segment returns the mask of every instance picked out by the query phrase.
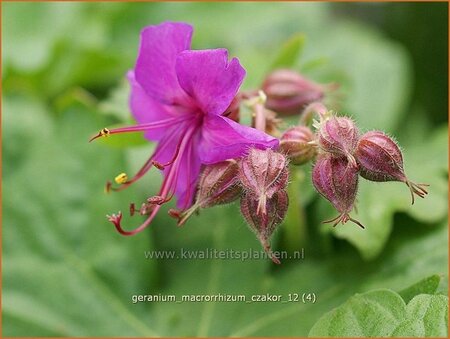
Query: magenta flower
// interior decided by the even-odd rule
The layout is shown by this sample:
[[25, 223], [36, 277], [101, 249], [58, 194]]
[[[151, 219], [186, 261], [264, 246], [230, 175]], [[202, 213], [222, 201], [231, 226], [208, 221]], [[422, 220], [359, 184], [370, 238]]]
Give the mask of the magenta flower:
[[140, 178], [153, 166], [163, 170], [164, 179], [158, 195], [148, 199], [144, 214], [149, 214], [147, 220], [133, 231], [126, 231], [120, 225], [122, 212], [108, 217], [122, 235], [132, 235], [142, 230], [150, 224], [163, 203], [168, 202], [175, 194], [178, 208], [185, 209], [192, 205], [201, 166], [243, 156], [249, 148], [274, 148], [278, 146], [278, 140], [258, 130], [241, 125], [223, 116], [239, 89], [245, 75], [245, 71], [236, 57], [229, 61], [226, 49], [202, 50], [189, 50], [193, 28], [188, 24], [167, 22], [159, 25], [146, 27], [141, 33], [139, 53], [134, 71], [127, 73], [131, 87], [130, 108], [139, 125], [108, 130], [104, 129], [92, 139], [118, 133], [144, 131], [146, 139], [159, 142], [155, 151], [136, 175], [129, 180], [123, 175], [120, 188], [112, 188], [116, 190], [123, 189]]

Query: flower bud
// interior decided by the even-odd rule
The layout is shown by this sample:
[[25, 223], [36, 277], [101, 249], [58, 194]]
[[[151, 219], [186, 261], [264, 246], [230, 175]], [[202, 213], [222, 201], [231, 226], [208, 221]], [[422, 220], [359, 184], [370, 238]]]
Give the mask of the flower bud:
[[285, 190], [280, 190], [275, 192], [271, 198], [265, 200], [265, 208], [264, 206], [265, 213], [259, 213], [257, 212], [259, 201], [254, 199], [254, 197], [250, 194], [244, 195], [241, 199], [241, 212], [250, 228], [255, 232], [261, 244], [274, 263], [280, 264], [280, 262], [273, 254], [270, 247], [270, 238], [277, 226], [284, 220], [288, 207], [288, 196]]
[[324, 95], [323, 87], [309, 80], [308, 80], [295, 71], [287, 69], [278, 69], [269, 74], [265, 79], [262, 85], [262, 90], [266, 93], [267, 97], [266, 107], [283, 115], [291, 115], [300, 114], [303, 107], [313, 102], [321, 100]]
[[292, 164], [297, 165], [301, 165], [306, 163], [314, 158], [316, 154], [316, 148], [313, 144], [314, 136], [312, 132], [308, 127], [304, 126], [296, 126], [285, 131], [281, 137], [280, 150], [286, 154], [289, 158]]
[[427, 193], [426, 184], [417, 184], [408, 180], [404, 172], [403, 159], [402, 153], [395, 141], [381, 131], [371, 131], [363, 135], [358, 142], [355, 156], [360, 168], [360, 172], [361, 176], [368, 180], [378, 182], [397, 181], [404, 182], [409, 188], [411, 193], [412, 203], [414, 205], [414, 193], [423, 199]]
[[174, 218], [178, 219], [178, 226], [183, 225], [192, 214], [202, 208], [208, 208], [216, 205], [227, 204], [237, 199], [242, 193], [242, 189], [239, 184], [238, 175], [239, 168], [237, 162], [232, 159], [222, 162], [205, 166], [202, 171], [199, 181], [195, 202], [190, 208], [184, 211], [170, 210], [169, 215]]
[[239, 170], [238, 163], [233, 159], [214, 164], [205, 166], [202, 173], [199, 181], [196, 202], [202, 208], [207, 208], [217, 205], [230, 203], [238, 198], [241, 194], [242, 190], [238, 183], [238, 172]]
[[246, 157], [241, 160], [239, 168], [239, 179], [247, 194], [259, 201], [257, 209], [257, 213], [263, 212], [266, 205], [266, 199], [270, 199], [276, 192], [285, 189], [287, 185], [289, 176], [287, 166], [288, 161], [284, 155], [270, 149], [262, 150], [253, 148]]
[[359, 137], [359, 132], [356, 126], [352, 120], [346, 117], [332, 117], [321, 122], [318, 131], [318, 143], [320, 148], [325, 152], [330, 153], [336, 157], [346, 157], [351, 165], [356, 168], [357, 164], [354, 158], [353, 154], [355, 151]]
[[312, 175], [313, 184], [317, 191], [330, 202], [340, 214], [335, 218], [323, 223], [332, 223], [335, 227], [340, 221], [343, 225], [349, 220], [355, 223], [362, 228], [365, 228], [361, 223], [349, 216], [353, 208], [357, 192], [358, 180], [358, 170], [349, 163], [347, 159], [343, 157], [338, 158], [329, 154], [325, 154], [318, 158], [313, 168]]

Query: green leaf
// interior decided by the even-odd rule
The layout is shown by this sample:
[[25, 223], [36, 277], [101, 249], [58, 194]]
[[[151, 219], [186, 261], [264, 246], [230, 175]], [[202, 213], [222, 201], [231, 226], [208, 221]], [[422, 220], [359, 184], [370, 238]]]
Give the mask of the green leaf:
[[[338, 100], [338, 105], [334, 108], [341, 114], [347, 114], [353, 117], [362, 130], [378, 129], [390, 132], [395, 130], [407, 113], [406, 108], [410, 93], [411, 71], [411, 64], [408, 54], [401, 45], [387, 39], [378, 32], [364, 25], [351, 21], [343, 20], [328, 28], [326, 33], [320, 34], [323, 39], [317, 38], [308, 40], [308, 47], [305, 51], [305, 59], [310, 60], [319, 57], [325, 57], [330, 60], [330, 66], [305, 74], [311, 75], [314, 80], [324, 83], [338, 82], [341, 86], [337, 93], [337, 99], [345, 97], [346, 101]], [[312, 29], [306, 32], [307, 37], [318, 34]], [[354, 48], [354, 46], [364, 46], [364, 48]], [[317, 51], [323, 51], [321, 55], [317, 55]]]
[[129, 308], [128, 293], [136, 293], [155, 283], [154, 264], [143, 259], [130, 261], [128, 255], [134, 248], [152, 249], [151, 242], [144, 237], [124, 238], [118, 235], [107, 221], [105, 215], [123, 208], [134, 198], [133, 191], [118, 195], [104, 195], [103, 185], [107, 178], [116, 174], [126, 166], [120, 153], [87, 143], [87, 137], [92, 130], [107, 123], [105, 119], [93, 115], [90, 110], [78, 105], [72, 106], [56, 117], [49, 115], [45, 105], [30, 99], [5, 97], [4, 102], [3, 121], [9, 143], [17, 148], [8, 147], [2, 155], [8, 164], [2, 190], [5, 195], [3, 205], [3, 236], [8, 240], [3, 247], [3, 310], [4, 314], [3, 333], [9, 336], [45, 335], [62, 336], [119, 335], [153, 336], [152, 324], [146, 323], [137, 316], [136, 309]]
[[[151, 171], [137, 187], [119, 194], [103, 195], [102, 188], [104, 180], [132, 167], [125, 162], [121, 152], [86, 142], [87, 135], [110, 122], [79, 103], [69, 106], [57, 115], [50, 114], [44, 104], [30, 99], [5, 97], [4, 102], [4, 128], [8, 143], [20, 147], [3, 153], [4, 163], [10, 162], [3, 184], [3, 235], [6, 240], [3, 246], [3, 335], [8, 336], [181, 336], [273, 336], [306, 335], [311, 327], [323, 313], [343, 302], [355, 292], [382, 287], [398, 289], [435, 273], [446, 274], [446, 227], [441, 227], [424, 234], [410, 233], [410, 238], [397, 237], [377, 263], [364, 263], [353, 253], [336, 253], [326, 258], [315, 257], [307, 251], [304, 260], [284, 259], [282, 266], [274, 271], [268, 259], [153, 260], [144, 258], [144, 252], [152, 249], [180, 253], [181, 249], [196, 251], [260, 251], [260, 244], [244, 224], [236, 204], [204, 210], [198, 217], [194, 217], [182, 228], [177, 228], [172, 220], [162, 210], [150, 229], [134, 237], [125, 238], [117, 234], [103, 215], [122, 209], [131, 201], [139, 202], [157, 190], [159, 173]], [[132, 304], [131, 295], [187, 295], [242, 294], [249, 298], [254, 294], [282, 295], [286, 301], [289, 294], [315, 293], [319, 302], [315, 304], [268, 302], [235, 303], [217, 302], [175, 303], [161, 302]], [[128, 153], [134, 167], [145, 161], [149, 150], [134, 149]], [[274, 250], [284, 250], [274, 243]]]
[[417, 296], [411, 300], [407, 306], [407, 319], [400, 324], [392, 334], [393, 337], [447, 337], [448, 331], [448, 297], [440, 295], [429, 295], [423, 294]]
[[277, 55], [271, 66], [271, 69], [282, 68], [292, 68], [296, 63], [300, 55], [303, 48], [305, 41], [305, 35], [300, 33], [293, 36], [288, 40], [284, 43]]
[[414, 297], [419, 294], [434, 294], [438, 288], [441, 280], [441, 277], [438, 275], [432, 275], [401, 291], [399, 293], [406, 303], [407, 303]]
[[108, 96], [104, 101], [100, 102], [99, 107], [101, 113], [109, 114], [115, 116], [121, 121], [124, 121], [130, 118], [129, 98], [131, 91], [129, 84], [126, 80], [122, 80], [118, 85], [111, 90]]
[[420, 295], [411, 300], [407, 306], [397, 293], [386, 289], [373, 291], [351, 297], [347, 302], [325, 315], [314, 325], [309, 334], [310, 337], [429, 337], [446, 337], [447, 333], [448, 298], [444, 296]]
[[310, 337], [387, 337], [395, 329], [397, 325], [406, 315], [406, 305], [399, 295], [392, 291], [388, 290], [377, 290], [362, 294], [358, 294], [350, 298], [345, 304], [326, 314], [313, 326], [309, 334]]

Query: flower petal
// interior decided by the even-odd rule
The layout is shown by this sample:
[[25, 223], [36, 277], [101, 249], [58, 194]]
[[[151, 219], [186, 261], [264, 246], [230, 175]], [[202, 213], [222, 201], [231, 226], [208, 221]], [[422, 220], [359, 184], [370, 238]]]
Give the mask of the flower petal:
[[194, 51], [188, 50], [179, 54], [176, 64], [176, 71], [180, 85], [194, 100], [204, 113], [218, 115], [223, 113], [236, 95], [245, 76], [245, 71], [236, 57], [228, 63], [228, 52], [224, 49], [216, 49], [214, 50], [204, 50]]
[[[171, 115], [170, 107], [162, 104], [148, 96], [144, 90], [135, 79], [134, 71], [129, 71], [127, 75], [131, 88], [131, 92], [129, 100], [130, 109], [136, 121], [140, 124], [155, 122], [173, 117], [173, 112]], [[145, 133], [144, 136], [148, 139], [154, 141], [160, 140], [167, 130], [167, 128], [160, 128], [158, 129], [153, 129]]]
[[260, 149], [273, 148], [277, 148], [279, 144], [279, 140], [260, 131], [250, 127], [241, 125], [228, 118], [220, 116], [207, 115], [204, 120], [202, 132], [202, 139], [199, 146], [199, 155], [203, 163], [208, 164], [214, 163], [241, 156], [245, 154], [249, 148], [254, 147]]
[[140, 46], [135, 69], [136, 79], [148, 94], [154, 98], [168, 104], [178, 103], [190, 100], [179, 85], [175, 71], [175, 65], [176, 59], [179, 53], [190, 48], [190, 44], [193, 30], [192, 26], [184, 23], [178, 23], [166, 22], [159, 25], [146, 27], [141, 33]]

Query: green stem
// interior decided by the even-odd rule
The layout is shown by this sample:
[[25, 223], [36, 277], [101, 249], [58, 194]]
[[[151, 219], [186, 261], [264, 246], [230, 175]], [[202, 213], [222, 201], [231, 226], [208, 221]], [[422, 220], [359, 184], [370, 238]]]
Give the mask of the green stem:
[[307, 227], [304, 208], [301, 203], [301, 196], [300, 187], [305, 177], [304, 171], [292, 166], [290, 174], [290, 183], [288, 188], [289, 200], [289, 206], [283, 228], [283, 234], [286, 250], [290, 253], [301, 250], [306, 245], [308, 238]]

